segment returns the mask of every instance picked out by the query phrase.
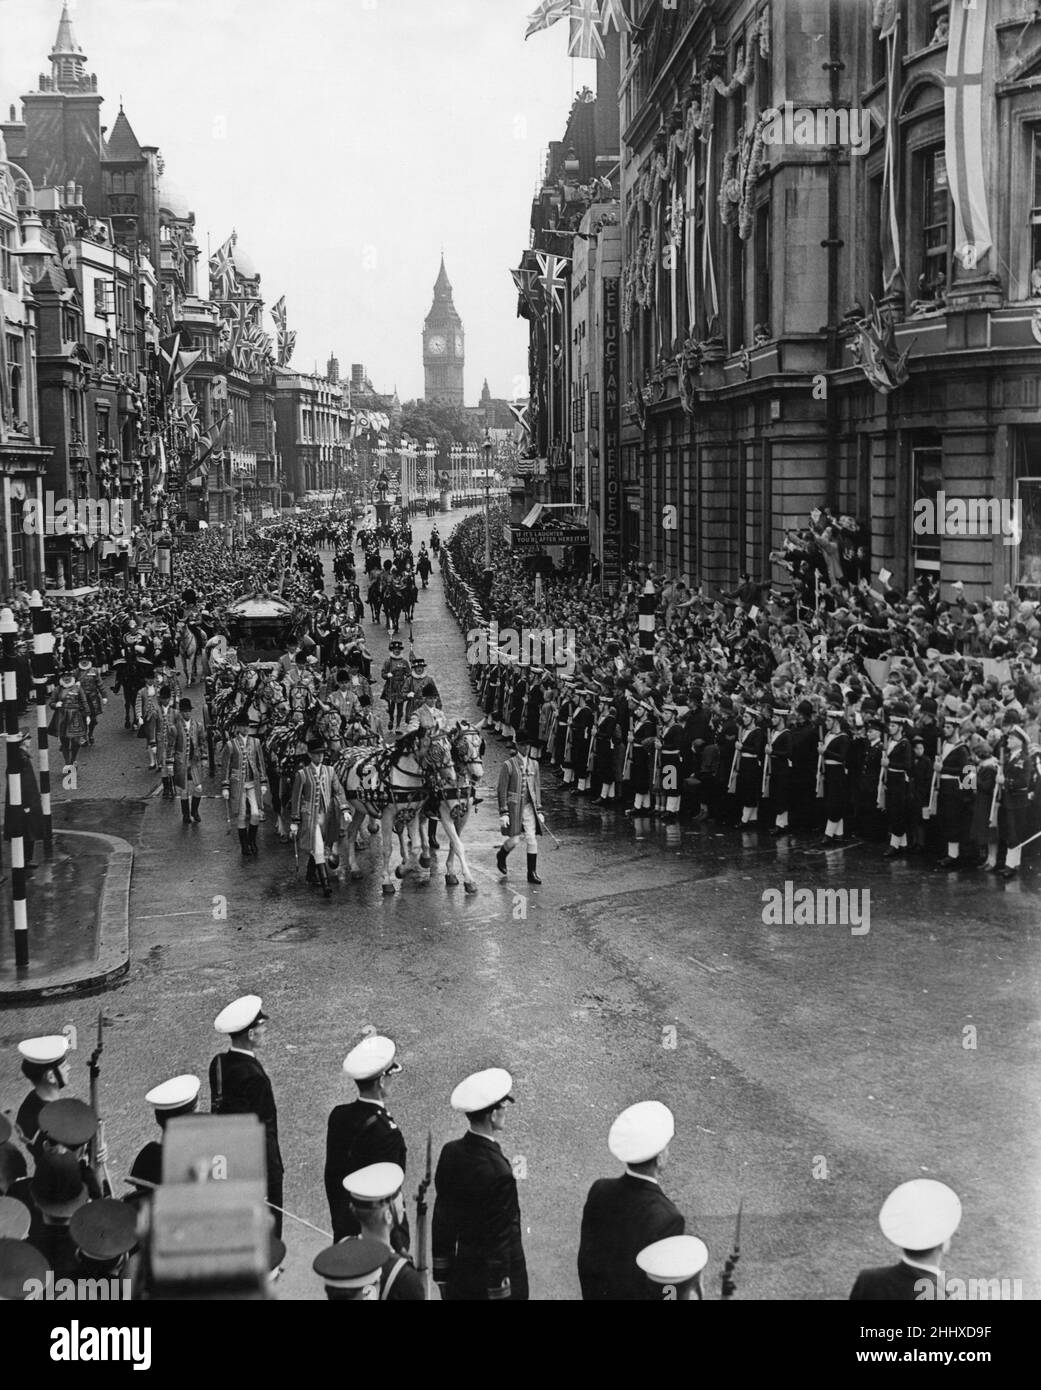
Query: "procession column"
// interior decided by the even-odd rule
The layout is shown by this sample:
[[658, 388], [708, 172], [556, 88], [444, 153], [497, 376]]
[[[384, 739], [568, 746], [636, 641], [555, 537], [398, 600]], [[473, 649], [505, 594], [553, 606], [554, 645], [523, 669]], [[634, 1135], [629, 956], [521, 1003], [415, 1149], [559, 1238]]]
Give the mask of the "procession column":
[[19, 737], [16, 664], [16, 649], [18, 628], [10, 608], [4, 608], [0, 613], [0, 635], [2, 639], [2, 660], [9, 808], [7, 812], [11, 849], [11, 877], [16, 970], [25, 971], [29, 964], [29, 946], [26, 901], [26, 879], [23, 832], [24, 822], [18, 743]]

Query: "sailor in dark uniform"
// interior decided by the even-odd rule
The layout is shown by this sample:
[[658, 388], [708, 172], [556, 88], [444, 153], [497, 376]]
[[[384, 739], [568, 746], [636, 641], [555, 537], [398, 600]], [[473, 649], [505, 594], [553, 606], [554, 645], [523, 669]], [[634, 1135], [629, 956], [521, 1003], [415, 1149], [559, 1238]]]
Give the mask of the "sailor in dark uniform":
[[767, 700], [762, 709], [768, 724], [761, 791], [763, 799], [774, 812], [774, 825], [770, 833], [775, 838], [790, 837], [789, 821], [792, 804], [792, 763], [793, 741], [792, 729], [786, 723], [792, 716], [792, 711], [783, 703]]
[[756, 824], [758, 820], [758, 808], [762, 793], [763, 763], [766, 737], [753, 709], [747, 706], [741, 712], [741, 728], [728, 788], [730, 794], [736, 794], [738, 802], [742, 809], [741, 826], [745, 827]]
[[912, 806], [912, 777], [914, 756], [911, 742], [907, 736], [910, 723], [910, 709], [905, 703], [898, 702], [889, 710], [890, 735], [882, 761], [884, 804], [879, 808], [885, 811], [891, 844], [883, 857], [894, 858], [907, 853]]
[[826, 712], [826, 733], [819, 750], [817, 796], [824, 801], [826, 825], [823, 843], [826, 848], [841, 846], [846, 842], [844, 823], [849, 804], [847, 763], [850, 742], [841, 701], [830, 702]]
[[227, 1036], [231, 1045], [228, 1052], [216, 1055], [209, 1068], [212, 1113], [217, 1115], [254, 1114], [263, 1124], [266, 1136], [267, 1200], [274, 1209], [275, 1235], [281, 1237], [284, 1167], [278, 1141], [277, 1111], [270, 1080], [256, 1055], [256, 1049], [264, 1044], [268, 1016], [263, 1012], [261, 997], [246, 996], [227, 1007], [214, 1022], [216, 1031]]
[[943, 732], [934, 767], [934, 782], [930, 808], [938, 817], [942, 835], [947, 847], [946, 856], [939, 861], [939, 867], [945, 869], [958, 868], [960, 859], [960, 849], [966, 822], [967, 799], [963, 786], [963, 778], [971, 759], [967, 742], [960, 729], [960, 719], [947, 709], [942, 722]]
[[381, 1269], [380, 1284], [380, 1301], [425, 1301], [426, 1294], [423, 1280], [408, 1257], [393, 1244], [393, 1237], [405, 1221], [405, 1205], [403, 1195], [405, 1176], [403, 1169], [397, 1164], [385, 1162], [369, 1166], [354, 1172], [343, 1180], [343, 1185], [363, 1238], [379, 1241], [385, 1247], [386, 1257]]
[[[163, 1132], [170, 1120], [197, 1112], [201, 1082], [198, 1076], [184, 1075], [165, 1082], [149, 1091], [144, 1100], [153, 1107], [157, 1124]], [[132, 1203], [149, 1196], [152, 1190], [162, 1182], [162, 1140], [147, 1142], [134, 1160], [128, 1179], [137, 1188], [126, 1200]]]
[[323, 1282], [328, 1301], [379, 1301], [380, 1288], [386, 1256], [386, 1246], [380, 1241], [364, 1238], [352, 1238], [327, 1247], [314, 1260], [312, 1268]]
[[659, 734], [658, 783], [655, 788], [659, 798], [658, 809], [664, 823], [675, 823], [678, 819], [682, 801], [683, 782], [687, 755], [687, 736], [684, 727], [677, 719], [678, 709], [675, 704], [667, 703], [662, 707], [662, 727]]
[[654, 1301], [702, 1301], [703, 1291], [700, 1276], [708, 1261], [709, 1253], [704, 1243], [696, 1236], [678, 1235], [658, 1241], [641, 1251], [635, 1261], [649, 1282]]
[[17, 1045], [22, 1058], [21, 1069], [24, 1077], [32, 1083], [34, 1089], [25, 1097], [16, 1115], [15, 1126], [19, 1137], [26, 1148], [32, 1151], [39, 1131], [39, 1115], [44, 1105], [61, 1097], [69, 1079], [69, 1066], [66, 1059], [70, 1048], [69, 1039], [62, 1034], [25, 1040]]
[[583, 1213], [578, 1258], [578, 1271], [584, 1301], [650, 1301], [656, 1296], [635, 1262], [640, 1251], [656, 1241], [684, 1234], [684, 1217], [659, 1186], [660, 1173], [668, 1161], [669, 1147], [676, 1131], [673, 1115], [662, 1103], [651, 1101], [631, 1106], [617, 1118], [608, 1134], [608, 1149], [626, 1167], [622, 1177], [597, 1180], [589, 1192]]
[[[403, 1135], [385, 1107], [390, 1078], [400, 1074], [401, 1068], [395, 1059], [396, 1046], [388, 1037], [373, 1036], [365, 1039], [349, 1053], [343, 1064], [343, 1072], [358, 1088], [359, 1098], [350, 1104], [338, 1106], [331, 1113], [328, 1121], [324, 1177], [334, 1239], [360, 1235], [360, 1227], [344, 1188], [344, 1179], [358, 1170], [380, 1163], [393, 1163], [406, 1170], [407, 1150]], [[392, 1231], [394, 1249], [404, 1252], [410, 1247], [407, 1217], [400, 1225]]]
[[578, 688], [575, 693], [575, 704], [571, 718], [570, 739], [570, 750], [565, 754], [574, 773], [571, 795], [575, 796], [588, 793], [590, 774], [590, 756], [593, 748], [594, 714], [591, 705], [595, 693], [586, 688]]
[[943, 1258], [960, 1223], [962, 1212], [960, 1200], [950, 1187], [934, 1179], [915, 1179], [901, 1185], [888, 1196], [879, 1214], [879, 1224], [886, 1239], [901, 1250], [902, 1258], [896, 1265], [863, 1270], [858, 1275], [850, 1296], [851, 1301], [907, 1301], [944, 1300], [945, 1280], [942, 1266]]
[[528, 1301], [528, 1279], [522, 1241], [518, 1190], [511, 1165], [494, 1137], [505, 1128], [506, 1104], [513, 1104], [511, 1076], [503, 1069], [492, 1069], [470, 1077], [457, 1087], [451, 1098], [452, 1108], [466, 1115], [470, 1126], [468, 1134], [443, 1146], [435, 1176], [436, 1197], [432, 1217], [433, 1271], [444, 1301]]

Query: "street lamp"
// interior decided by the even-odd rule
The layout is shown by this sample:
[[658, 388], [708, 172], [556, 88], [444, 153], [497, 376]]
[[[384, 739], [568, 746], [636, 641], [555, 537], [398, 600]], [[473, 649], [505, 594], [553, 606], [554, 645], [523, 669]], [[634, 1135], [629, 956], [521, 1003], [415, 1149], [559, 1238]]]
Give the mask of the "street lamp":
[[24, 215], [20, 223], [22, 240], [21, 245], [10, 252], [21, 261], [22, 274], [28, 284], [35, 284], [43, 275], [49, 261], [56, 257], [56, 250], [45, 243], [42, 237], [43, 226], [36, 211], [34, 189], [31, 178], [20, 166], [8, 160], [0, 159], [0, 168], [13, 172], [8, 174], [17, 202], [17, 195], [20, 190], [24, 199]]
[[492, 462], [494, 455], [494, 446], [490, 437], [490, 432], [486, 431], [486, 437], [482, 449], [485, 469], [484, 476], [485, 502], [485, 567], [486, 571], [491, 569], [490, 499], [490, 487]]

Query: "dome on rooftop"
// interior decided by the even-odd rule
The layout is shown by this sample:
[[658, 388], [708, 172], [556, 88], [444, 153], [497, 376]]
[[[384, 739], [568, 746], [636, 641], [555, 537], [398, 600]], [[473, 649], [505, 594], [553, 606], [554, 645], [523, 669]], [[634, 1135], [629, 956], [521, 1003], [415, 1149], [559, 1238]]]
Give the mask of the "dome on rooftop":
[[250, 280], [258, 279], [258, 272], [252, 260], [243, 249], [240, 242], [236, 242], [232, 252], [232, 256], [235, 266], [241, 277]]
[[189, 219], [192, 211], [188, 199], [177, 185], [164, 175], [160, 181], [158, 201], [160, 211], [165, 211], [179, 221], [185, 221]]

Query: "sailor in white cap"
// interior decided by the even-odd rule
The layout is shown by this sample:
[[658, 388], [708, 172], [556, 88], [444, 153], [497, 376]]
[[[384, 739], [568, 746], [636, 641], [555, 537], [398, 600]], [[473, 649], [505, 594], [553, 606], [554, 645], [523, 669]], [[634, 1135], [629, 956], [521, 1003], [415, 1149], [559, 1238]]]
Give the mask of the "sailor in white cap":
[[636, 1103], [621, 1113], [610, 1129], [607, 1145], [612, 1155], [626, 1166], [622, 1177], [596, 1180], [588, 1195], [582, 1218], [578, 1265], [583, 1301], [648, 1301], [658, 1297], [637, 1266], [637, 1256], [647, 1245], [685, 1233], [684, 1217], [658, 1184], [667, 1161], [676, 1126], [671, 1111], [658, 1101]]
[[45, 1104], [60, 1098], [69, 1080], [69, 1066], [67, 1058], [70, 1047], [69, 1039], [64, 1034], [27, 1039], [17, 1045], [22, 1059], [21, 1068], [23, 1076], [32, 1083], [33, 1089], [23, 1101], [16, 1115], [15, 1125], [20, 1138], [27, 1148], [32, 1149], [39, 1131], [39, 1114]]
[[[153, 1107], [157, 1124], [163, 1132], [170, 1120], [196, 1113], [201, 1086], [200, 1077], [186, 1074], [167, 1081], [153, 1088], [145, 1096], [146, 1102]], [[162, 1170], [162, 1140], [150, 1142], [144, 1146], [135, 1159], [130, 1172], [129, 1181], [140, 1186], [133, 1196], [147, 1197], [153, 1189], [161, 1184]]]
[[[344, 1190], [344, 1179], [357, 1170], [381, 1163], [397, 1164], [404, 1171], [407, 1166], [407, 1149], [403, 1135], [388, 1111], [386, 1105], [391, 1079], [403, 1070], [396, 1060], [396, 1045], [388, 1037], [368, 1036], [350, 1052], [343, 1063], [343, 1074], [358, 1088], [358, 1099], [349, 1104], [338, 1106], [329, 1114], [324, 1179], [331, 1216], [333, 1236], [336, 1241], [360, 1234], [360, 1226]], [[392, 1247], [402, 1253], [408, 1251], [410, 1242], [407, 1220], [404, 1216], [393, 1232]]]
[[850, 1296], [851, 1301], [896, 1301], [943, 1300], [945, 1288], [943, 1258], [961, 1221], [962, 1205], [956, 1193], [944, 1183], [931, 1179], [916, 1179], [901, 1184], [886, 1198], [879, 1215], [879, 1224], [886, 1239], [901, 1250], [902, 1258], [896, 1265], [867, 1269], [859, 1273]]
[[274, 1212], [276, 1236], [281, 1237], [284, 1169], [278, 1138], [277, 1109], [270, 1080], [256, 1054], [258, 1049], [264, 1045], [268, 1019], [259, 996], [246, 996], [235, 1001], [219, 1014], [214, 1023], [215, 1030], [230, 1038], [230, 1049], [212, 1059], [209, 1069], [212, 1114], [255, 1114], [265, 1127], [268, 1194], [267, 1199]]
[[495, 1138], [505, 1128], [506, 1106], [513, 1103], [511, 1074], [502, 1069], [490, 1069], [471, 1076], [458, 1086], [451, 1096], [451, 1107], [468, 1116], [468, 1134], [443, 1146], [435, 1176], [436, 1196], [432, 1220], [433, 1271], [444, 1301], [528, 1300], [528, 1279], [522, 1241], [519, 1199], [512, 1167]]
[[679, 1235], [656, 1242], [638, 1253], [636, 1264], [650, 1282], [654, 1301], [691, 1301], [704, 1299], [700, 1275], [708, 1261], [709, 1252], [704, 1243], [695, 1236]]
[[362, 1237], [378, 1241], [385, 1247], [386, 1253], [380, 1276], [380, 1301], [426, 1301], [423, 1281], [407, 1256], [396, 1249], [391, 1243], [394, 1232], [400, 1229], [405, 1219], [405, 1204], [403, 1193], [405, 1173], [396, 1163], [378, 1163], [353, 1172], [343, 1180], [343, 1185], [358, 1223]]

